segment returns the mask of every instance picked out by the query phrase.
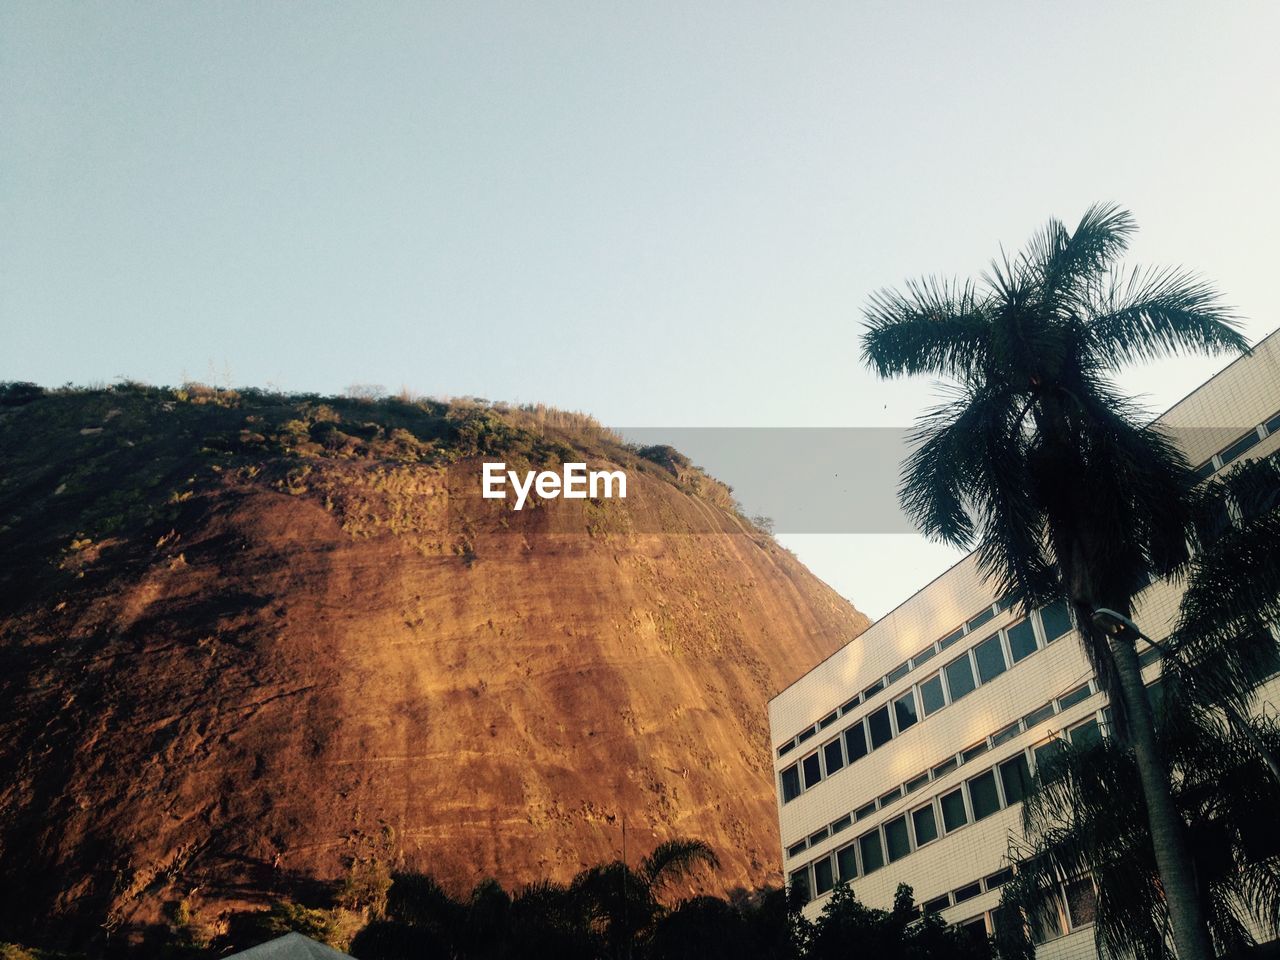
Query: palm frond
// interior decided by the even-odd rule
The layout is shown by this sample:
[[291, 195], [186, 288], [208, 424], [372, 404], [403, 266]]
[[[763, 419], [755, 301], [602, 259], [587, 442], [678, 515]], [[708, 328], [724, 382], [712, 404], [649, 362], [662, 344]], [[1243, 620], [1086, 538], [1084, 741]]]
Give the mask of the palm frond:
[[959, 378], [987, 358], [989, 328], [983, 303], [971, 283], [959, 284], [930, 278], [907, 283], [906, 291], [882, 290], [872, 294], [865, 310], [866, 329], [862, 343], [862, 359], [882, 377], [922, 374]]
[[1052, 219], [1023, 252], [1023, 262], [1039, 277], [1042, 294], [1047, 301], [1066, 294], [1070, 297], [1075, 288], [1106, 269], [1127, 249], [1130, 237], [1136, 230], [1136, 222], [1128, 211], [1113, 203], [1097, 203], [1088, 208], [1074, 230], [1069, 233], [1061, 222]]
[[1088, 325], [1091, 352], [1107, 365], [1114, 366], [1188, 352], [1208, 354], [1248, 353], [1248, 340], [1239, 330], [1239, 318], [1210, 283], [1181, 268], [1137, 268], [1127, 271], [1114, 271], [1095, 293], [1090, 306], [1093, 315]]
[[703, 841], [695, 839], [671, 839], [660, 844], [640, 863], [640, 872], [646, 879], [651, 889], [656, 890], [671, 882], [677, 881], [699, 866], [718, 868], [720, 864], [717, 856], [711, 847]]

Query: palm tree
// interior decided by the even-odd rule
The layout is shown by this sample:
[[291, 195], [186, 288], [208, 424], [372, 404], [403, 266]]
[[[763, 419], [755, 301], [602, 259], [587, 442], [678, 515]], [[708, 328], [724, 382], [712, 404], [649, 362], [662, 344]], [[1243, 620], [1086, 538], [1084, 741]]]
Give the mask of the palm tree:
[[1120, 728], [1134, 751], [1177, 953], [1182, 960], [1211, 960], [1211, 947], [1195, 889], [1191, 860], [1172, 801], [1132, 638], [1095, 629], [1090, 615], [1101, 606], [1130, 616], [1133, 597], [1155, 575], [1164, 575], [1185, 561], [1192, 518], [1189, 499], [1197, 478], [1168, 438], [1142, 422], [1138, 411], [1110, 379], [1125, 364], [1185, 351], [1236, 354], [1249, 346], [1213, 287], [1181, 269], [1122, 270], [1117, 264], [1136, 226], [1130, 214], [1114, 205], [1094, 205], [1072, 232], [1055, 219], [1016, 258], [996, 260], [979, 284], [925, 280], [871, 297], [862, 356], [881, 376], [928, 375], [953, 381], [947, 401], [921, 419], [905, 469], [901, 500], [909, 516], [931, 537], [976, 550], [981, 569], [1025, 608], [1068, 597], [1094, 669], [1113, 702]]
[[[1166, 960], [1170, 914], [1162, 892], [1133, 753], [1111, 739], [1084, 745], [1067, 744], [1037, 772], [1036, 783], [1022, 805], [1025, 844], [1012, 850], [1018, 866], [1015, 878], [1002, 889], [1002, 916], [1026, 916], [1034, 929], [1055, 916], [1064, 904], [1064, 889], [1087, 893], [1091, 884], [1097, 899], [1092, 903], [1095, 940], [1100, 955], [1132, 956], [1139, 960]], [[1249, 928], [1254, 923], [1273, 937], [1280, 933], [1280, 830], [1273, 813], [1280, 804], [1280, 786], [1260, 760], [1254, 742], [1280, 749], [1280, 727], [1270, 720], [1248, 719], [1251, 737], [1219, 723], [1169, 692], [1162, 697], [1160, 739], [1175, 770], [1173, 803], [1183, 823], [1197, 883], [1197, 892], [1219, 955], [1236, 955], [1255, 944]], [[999, 951], [1004, 958], [1030, 957], [1028, 927], [1016, 922], [1001, 924], [997, 932]]]

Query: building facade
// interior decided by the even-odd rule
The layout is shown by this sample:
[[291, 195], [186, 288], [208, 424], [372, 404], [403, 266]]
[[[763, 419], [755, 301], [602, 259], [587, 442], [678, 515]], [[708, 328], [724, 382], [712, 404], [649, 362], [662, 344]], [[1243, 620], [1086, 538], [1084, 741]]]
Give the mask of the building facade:
[[[1062, 737], [1075, 742], [1100, 736], [1109, 715], [1065, 603], [1020, 615], [984, 581], [971, 554], [771, 700], [770, 712], [783, 862], [788, 881], [809, 891], [808, 916], [817, 916], [835, 884], [845, 879], [868, 906], [888, 908], [898, 883], [907, 882], [924, 908], [979, 933], [992, 932], [1001, 886], [1009, 876], [1010, 852], [1020, 839], [1020, 803], [1037, 763]], [[1280, 450], [1280, 336], [1277, 331], [1158, 418], [1205, 477], [1236, 461]], [[1036, 932], [1038, 958], [1092, 958], [1094, 899], [1091, 881], [1084, 877], [1064, 886], [1059, 922]], [[1140, 596], [1135, 618], [1146, 634], [1159, 640], [1170, 632], [1176, 617], [1180, 591], [1159, 581]], [[1280, 707], [1280, 679], [1274, 677], [1259, 690], [1263, 710]], [[1158, 653], [1138, 645], [1148, 682], [1159, 674]]]

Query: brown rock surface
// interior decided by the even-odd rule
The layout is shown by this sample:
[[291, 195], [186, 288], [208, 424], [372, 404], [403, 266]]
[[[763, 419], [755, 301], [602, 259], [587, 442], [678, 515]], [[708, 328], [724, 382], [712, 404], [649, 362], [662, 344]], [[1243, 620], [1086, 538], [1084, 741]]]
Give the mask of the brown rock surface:
[[[337, 879], [355, 856], [381, 856], [463, 890], [488, 875], [512, 886], [544, 877], [561, 880], [620, 853], [622, 815], [636, 854], [673, 835], [706, 839], [724, 862], [711, 892], [780, 881], [765, 702], [773, 693], [865, 627], [866, 619], [727, 506], [727, 492], [701, 474], [643, 459], [600, 436], [581, 454], [596, 463], [621, 462], [630, 472], [627, 501], [545, 503], [523, 511], [462, 495], [482, 454], [438, 406], [409, 439], [385, 427], [365, 449], [334, 439], [327, 413], [301, 420], [320, 451], [283, 442], [287, 414], [238, 398], [196, 407], [151, 391], [121, 397], [105, 391], [43, 399], [0, 415], [5, 470], [0, 619], [0, 875], [11, 912], [86, 925], [154, 920], [161, 903], [195, 890], [212, 910], [259, 904], [310, 880]], [[144, 473], [137, 495], [108, 515], [101, 504]]]

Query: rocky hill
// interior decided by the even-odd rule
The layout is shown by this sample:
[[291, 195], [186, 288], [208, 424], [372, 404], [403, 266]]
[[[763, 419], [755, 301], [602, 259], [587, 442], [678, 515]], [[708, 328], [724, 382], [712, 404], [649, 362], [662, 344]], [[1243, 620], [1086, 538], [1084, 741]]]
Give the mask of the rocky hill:
[[[50, 392], [0, 387], [0, 940], [58, 933], [67, 942], [141, 928], [179, 898], [212, 923], [376, 862], [430, 872], [458, 891], [489, 875], [509, 884], [561, 878], [620, 853], [622, 816], [634, 852], [676, 835], [706, 839], [724, 861], [712, 891], [779, 881], [766, 711], [767, 697], [867, 626], [866, 619], [735, 511], [730, 492], [669, 448], [635, 450], [584, 417], [471, 402], [342, 399], [135, 386]], [[541, 468], [573, 460], [627, 470], [627, 499], [538, 501], [521, 511], [479, 496], [479, 463], [496, 458]]]

